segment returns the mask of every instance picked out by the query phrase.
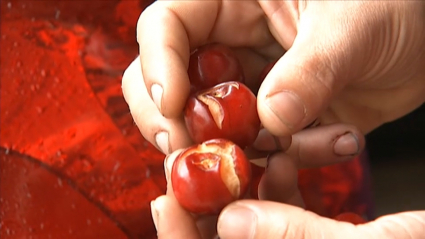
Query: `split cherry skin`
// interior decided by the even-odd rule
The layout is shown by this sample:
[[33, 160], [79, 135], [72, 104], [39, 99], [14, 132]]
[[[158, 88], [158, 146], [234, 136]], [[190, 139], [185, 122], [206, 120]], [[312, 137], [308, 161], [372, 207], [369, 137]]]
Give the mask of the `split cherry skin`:
[[191, 92], [194, 92], [212, 87], [223, 82], [233, 81], [244, 82], [245, 78], [243, 72], [242, 67], [238, 59], [232, 50], [228, 47], [222, 44], [212, 43], [200, 47], [193, 51], [190, 57], [188, 71], [189, 78], [191, 83]]
[[242, 149], [230, 141], [223, 139], [214, 139], [188, 148], [177, 156], [172, 167], [171, 180], [175, 197], [181, 206], [192, 213], [201, 214], [218, 214], [225, 206], [234, 201], [243, 198], [247, 192], [251, 177], [250, 164]]
[[219, 84], [211, 88], [192, 95], [187, 101], [184, 113], [185, 121], [189, 134], [194, 142], [199, 144], [207, 140], [218, 138], [224, 138], [233, 142], [243, 149], [247, 146], [251, 145], [255, 140], [259, 132], [261, 124], [257, 111], [256, 98], [249, 88], [242, 83], [233, 81]]

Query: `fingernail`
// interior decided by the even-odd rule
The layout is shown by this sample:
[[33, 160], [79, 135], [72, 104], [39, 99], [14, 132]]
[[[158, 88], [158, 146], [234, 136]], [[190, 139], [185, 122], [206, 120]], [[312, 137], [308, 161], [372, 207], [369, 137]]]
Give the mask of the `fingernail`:
[[306, 109], [304, 104], [298, 96], [292, 92], [288, 91], [282, 91], [266, 96], [266, 103], [269, 108], [284, 125], [290, 129], [292, 129], [301, 122], [304, 118], [306, 114]]
[[153, 84], [151, 87], [151, 92], [153, 100], [159, 110], [160, 112], [162, 108], [162, 102], [163, 88], [158, 84]]
[[150, 202], [151, 209], [151, 213], [155, 227], [158, 232], [158, 227], [159, 213], [156, 207], [155, 206], [155, 202], [154, 200]]
[[170, 174], [173, 164], [173, 163], [170, 159], [169, 161], [169, 156], [167, 156], [164, 161], [164, 165], [165, 171], [166, 180], [168, 183]]
[[334, 153], [338, 155], [345, 156], [357, 155], [359, 152], [360, 146], [359, 148], [359, 143], [357, 138], [354, 134], [350, 133], [346, 133], [338, 138], [334, 145]]
[[238, 206], [234, 205], [236, 206], [231, 206], [224, 211], [220, 216], [217, 227], [218, 234], [221, 238], [244, 239], [250, 239], [254, 238], [256, 230], [257, 222], [257, 217], [255, 213], [251, 210], [242, 206]]
[[155, 136], [155, 139], [157, 147], [166, 155], [170, 153], [169, 135], [168, 132], [163, 131], [159, 131]]

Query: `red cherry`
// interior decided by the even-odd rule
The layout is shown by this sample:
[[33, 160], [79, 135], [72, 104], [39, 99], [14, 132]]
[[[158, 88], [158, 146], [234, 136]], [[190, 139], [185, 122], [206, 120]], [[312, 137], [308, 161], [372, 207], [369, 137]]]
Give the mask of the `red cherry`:
[[270, 63], [265, 66], [260, 74], [259, 79], [261, 84], [263, 82], [267, 75], [271, 70], [276, 63], [277, 62], [272, 62]]
[[178, 155], [173, 165], [171, 175], [171, 180], [175, 197], [182, 207], [193, 213], [200, 214], [217, 214], [228, 204], [243, 197], [247, 191], [251, 175], [250, 168], [250, 164], [241, 148], [230, 141], [223, 139], [214, 139], [188, 148]]
[[194, 92], [212, 87], [223, 82], [233, 81], [244, 82], [244, 76], [242, 68], [238, 59], [231, 49], [224, 45], [215, 43], [210, 44], [198, 48], [191, 54], [188, 69], [188, 73], [191, 84], [191, 91]]
[[338, 221], [340, 221], [349, 222], [355, 225], [362, 224], [367, 222], [364, 218], [359, 215], [355, 213], [350, 212], [346, 212], [340, 214], [333, 218]]
[[234, 82], [226, 82], [191, 96], [187, 102], [184, 114], [186, 126], [191, 137], [196, 143], [201, 143], [207, 140], [218, 138], [224, 138], [233, 142], [242, 148], [250, 145], [255, 141], [260, 129], [260, 120], [257, 111], [255, 95], [243, 83]]

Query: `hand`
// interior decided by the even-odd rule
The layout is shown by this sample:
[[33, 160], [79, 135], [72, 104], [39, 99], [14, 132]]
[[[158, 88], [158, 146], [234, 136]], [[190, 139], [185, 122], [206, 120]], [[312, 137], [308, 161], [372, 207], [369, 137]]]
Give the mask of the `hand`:
[[[173, 194], [170, 178], [170, 172], [174, 159], [180, 153], [180, 149], [168, 156], [165, 162], [165, 169], [168, 181], [168, 187], [166, 195], [159, 197], [151, 203], [152, 212], [159, 239], [187, 239], [216, 238], [217, 233], [221, 239], [279, 238], [286, 239], [345, 238], [397, 238], [421, 239], [425, 233], [425, 211], [399, 213], [383, 217], [366, 224], [355, 226], [349, 223], [341, 222], [319, 216], [311, 212], [303, 210], [303, 202], [297, 188], [297, 169], [305, 167], [315, 167], [340, 162], [355, 157], [342, 157], [335, 153], [335, 138], [343, 139], [337, 135], [342, 135], [357, 139], [353, 141], [344, 137], [344, 143], [338, 146], [339, 150], [354, 148], [362, 149], [364, 145], [364, 138], [353, 128], [342, 125], [334, 125], [305, 130], [294, 135], [292, 144], [286, 153], [278, 153], [269, 158], [268, 166], [259, 186], [259, 196], [261, 200], [241, 200], [228, 205], [219, 216], [204, 216], [194, 215], [184, 210], [178, 203]], [[321, 148], [321, 154], [316, 154], [317, 148]], [[346, 134], [347, 130], [351, 133]]]
[[138, 23], [138, 40], [140, 47], [140, 58], [129, 67], [123, 78], [123, 92], [134, 119], [145, 138], [166, 154], [191, 144], [186, 131], [181, 115], [189, 90], [189, 81], [186, 73], [190, 50], [210, 42], [218, 42], [234, 47], [241, 59], [249, 86], [258, 87], [256, 80], [262, 68], [270, 61], [279, 60], [262, 85], [258, 94], [258, 108], [260, 117], [265, 128], [275, 135], [286, 136], [298, 131], [319, 116], [322, 124], [341, 122], [354, 124], [366, 133], [386, 122], [401, 117], [422, 104], [425, 99], [425, 69], [422, 64], [425, 60], [425, 18], [423, 1], [308, 1], [304, 2], [284, 1], [158, 1], [143, 12]]
[[[268, 165], [259, 185], [258, 194], [260, 199], [277, 202], [283, 202], [287, 204], [272, 204], [265, 202], [265, 209], [287, 207], [291, 208], [288, 204], [299, 207], [304, 207], [302, 198], [297, 186], [297, 172], [299, 168], [317, 167], [350, 160], [361, 152], [364, 146], [364, 139], [358, 130], [350, 126], [342, 125], [334, 125], [309, 129], [295, 134], [291, 145], [285, 154], [281, 152], [272, 155], [268, 161]], [[165, 169], [167, 181], [168, 182], [166, 195], [158, 198], [152, 203], [152, 213], [157, 230], [159, 239], [174, 238], [172, 239], [189, 238], [212, 238], [216, 235], [217, 225], [217, 216], [205, 216], [193, 215], [186, 211], [179, 205], [174, 196], [170, 177], [170, 173], [175, 157], [179, 154], [181, 150], [177, 150], [167, 157], [165, 163]], [[219, 223], [219, 230], [225, 229], [224, 220], [231, 220], [232, 214], [222, 214]], [[270, 137], [261, 137], [260, 143], [268, 144]], [[240, 234], [247, 228], [235, 228], [235, 233]], [[249, 203], [257, 205], [257, 201], [241, 201], [237, 203]], [[227, 237], [219, 231], [221, 238], [235, 238], [233, 237]], [[267, 225], [262, 225], [263, 230], [267, 230]], [[346, 153], [342, 154], [339, 152], [351, 152], [351, 156]], [[235, 222], [231, 222], [228, 226], [235, 225]], [[276, 238], [274, 237], [260, 237], [257, 238]], [[294, 213], [298, 210], [293, 208]], [[282, 214], [281, 216], [287, 216], [287, 214]], [[280, 143], [285, 144], [284, 140]], [[318, 148], [321, 149], [318, 154]], [[275, 217], [280, 215], [276, 214]]]

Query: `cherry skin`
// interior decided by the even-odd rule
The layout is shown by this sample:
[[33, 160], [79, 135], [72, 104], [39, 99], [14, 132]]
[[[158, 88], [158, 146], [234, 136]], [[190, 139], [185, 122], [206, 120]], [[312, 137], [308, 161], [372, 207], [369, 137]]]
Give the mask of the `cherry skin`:
[[174, 195], [181, 206], [192, 213], [201, 214], [217, 214], [228, 204], [245, 196], [251, 179], [250, 163], [241, 148], [230, 141], [223, 139], [214, 139], [188, 148], [178, 155], [173, 165], [171, 175], [171, 179]]
[[366, 223], [367, 222], [364, 218], [359, 215], [355, 213], [350, 212], [346, 212], [340, 214], [333, 218], [338, 221], [349, 222], [355, 225], [362, 224]]
[[215, 43], [211, 43], [198, 48], [191, 54], [188, 69], [188, 73], [191, 84], [191, 92], [194, 92], [212, 87], [223, 82], [233, 81], [244, 82], [245, 80], [242, 68], [238, 59], [231, 49], [224, 45]]
[[259, 78], [260, 82], [260, 84], [263, 82], [267, 75], [269, 73], [276, 63], [277, 62], [271, 62], [265, 66], [260, 74]]
[[223, 83], [206, 90], [193, 95], [187, 101], [184, 113], [185, 121], [189, 134], [195, 143], [201, 143], [207, 140], [218, 138], [224, 138], [233, 142], [242, 148], [251, 145], [255, 140], [259, 132], [261, 123], [257, 112], [256, 99], [255, 95], [251, 92], [249, 88], [242, 83], [233, 81]]

